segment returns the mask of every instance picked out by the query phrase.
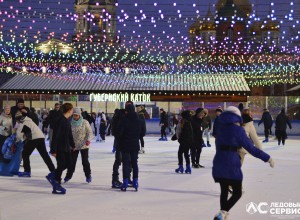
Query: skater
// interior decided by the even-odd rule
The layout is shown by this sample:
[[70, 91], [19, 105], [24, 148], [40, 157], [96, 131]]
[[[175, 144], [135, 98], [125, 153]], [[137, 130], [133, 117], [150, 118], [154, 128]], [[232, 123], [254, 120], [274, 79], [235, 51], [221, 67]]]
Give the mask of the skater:
[[34, 123], [38, 126], [39, 126], [39, 121], [40, 123], [39, 117], [36, 112], [35, 108], [30, 108], [31, 118]]
[[[137, 111], [139, 117], [143, 122], [146, 129], [146, 116], [144, 115], [148, 114], [145, 109], [143, 105], [136, 105]], [[145, 153], [145, 149], [144, 136], [141, 136], [139, 140], [140, 140], [141, 148], [142, 149], [138, 152], [141, 154]]]
[[200, 165], [200, 157], [202, 150], [204, 141], [203, 140], [203, 119], [208, 113], [208, 109], [198, 108], [195, 113], [196, 114], [192, 117], [193, 137], [194, 137], [193, 141], [193, 145], [191, 151], [192, 168], [204, 168], [204, 166], [202, 165]]
[[44, 133], [45, 137], [48, 135], [48, 129], [47, 120], [48, 114], [47, 110], [44, 110], [42, 113], [41, 117], [42, 121], [42, 132]]
[[97, 136], [97, 132], [96, 121], [97, 116], [95, 112], [92, 112], [91, 115], [91, 120], [90, 125], [91, 125], [94, 136]]
[[273, 123], [273, 121], [268, 109], [264, 109], [264, 112], [263, 112], [261, 120], [258, 123], [258, 127], [262, 122], [264, 125], [264, 130], [265, 140], [263, 140], [264, 143], [269, 141], [269, 136]]
[[93, 135], [91, 127], [89, 123], [86, 119], [83, 119], [80, 108], [74, 108], [73, 112], [73, 116], [71, 122], [72, 133], [75, 145], [75, 149], [71, 152], [72, 160], [71, 166], [68, 168], [66, 176], [64, 179], [65, 182], [67, 182], [72, 178], [73, 174], [75, 171], [77, 160], [80, 151], [83, 168], [84, 174], [85, 172], [86, 182], [88, 183], [92, 182], [91, 171], [89, 160], [89, 149], [92, 138], [93, 140]]
[[2, 146], [7, 138], [12, 134], [12, 127], [13, 129], [12, 121], [12, 117], [10, 111], [11, 113], [11, 107], [7, 105], [7, 106], [4, 107], [4, 110], [0, 116], [0, 162], [3, 158], [2, 150]]
[[286, 109], [282, 108], [280, 114], [276, 117], [275, 128], [275, 134], [278, 140], [278, 146], [280, 146], [281, 142], [283, 146], [285, 145], [285, 141], [287, 138], [287, 132], [286, 134], [287, 124], [291, 130], [292, 128], [291, 124], [286, 114], [285, 115], [285, 110]]
[[100, 132], [101, 142], [105, 142], [106, 128], [107, 128], [106, 123], [106, 121], [102, 118], [101, 117], [100, 124]]
[[122, 192], [127, 190], [131, 167], [133, 174], [133, 186], [137, 192], [139, 186], [138, 183], [138, 152], [140, 149], [139, 140], [140, 136], [145, 136], [145, 127], [143, 122], [139, 119], [137, 114], [132, 104], [128, 104], [125, 108], [126, 111], [125, 116], [121, 123], [120, 138], [120, 142], [119, 142], [122, 154], [123, 172], [123, 183], [121, 187]]
[[11, 113], [12, 117], [13, 127], [15, 127], [16, 123], [15, 114], [19, 111], [21, 111], [23, 115], [24, 116], [28, 116], [26, 117], [32, 118], [31, 112], [29, 108], [25, 107], [24, 100], [25, 99], [19, 98], [16, 102], [16, 106], [11, 107]]
[[[262, 150], [262, 145], [258, 138], [258, 137], [254, 124], [252, 116], [251, 118], [251, 113], [250, 109], [246, 108], [244, 108], [242, 115], [243, 123], [242, 125], [247, 135], [250, 139], [256, 148]], [[247, 151], [242, 147], [238, 150], [241, 160], [241, 165], [243, 165], [243, 163], [245, 156], [247, 153]]]
[[178, 128], [176, 132], [177, 138], [180, 145], [179, 144], [178, 155], [178, 163], [179, 167], [174, 171], [177, 173], [182, 173], [184, 172], [183, 163], [183, 154], [184, 154], [186, 165], [185, 173], [190, 174], [191, 174], [191, 168], [190, 163], [189, 150], [192, 148], [194, 136], [193, 138], [193, 130], [191, 122], [191, 114], [189, 110], [186, 110], [181, 113], [182, 118], [178, 124]]
[[204, 141], [203, 146], [204, 147], [211, 147], [210, 140], [210, 133], [212, 125], [211, 119], [208, 113], [203, 119], [203, 130], [204, 128], [203, 133], [203, 137], [204, 135], [203, 140], [204, 140], [205, 135], [206, 137], [206, 141], [207, 139], [206, 145]]
[[115, 154], [115, 160], [113, 165], [112, 182], [112, 188], [120, 188], [122, 184], [123, 183], [119, 181], [119, 173], [118, 171], [120, 166], [122, 162], [122, 155], [120, 145], [120, 128], [122, 121], [125, 116], [125, 110], [123, 109], [116, 109], [112, 120], [112, 134], [114, 137], [113, 150]]
[[20, 124], [19, 125], [16, 131], [17, 136], [16, 137], [16, 142], [23, 141], [25, 141], [24, 148], [22, 154], [24, 172], [19, 172], [18, 175], [20, 177], [31, 177], [30, 157], [32, 153], [36, 148], [37, 150], [47, 166], [50, 172], [52, 172], [56, 169], [47, 151], [45, 143], [45, 138], [43, 133], [37, 125], [33, 122], [31, 118], [24, 116], [23, 115], [21, 111], [18, 111], [15, 115], [16, 122]]
[[52, 156], [56, 157], [57, 167], [55, 171], [48, 174], [46, 177], [53, 187], [52, 194], [66, 194], [66, 189], [61, 186], [61, 180], [62, 172], [67, 168], [71, 168], [72, 158], [71, 151], [74, 151], [75, 145], [72, 133], [71, 125], [68, 119], [72, 116], [73, 112], [73, 105], [70, 103], [66, 103], [62, 105], [62, 114], [57, 120], [53, 129], [53, 136], [52, 143], [50, 147], [50, 152]]
[[[237, 150], [242, 146], [252, 155], [264, 161], [269, 163], [272, 168], [274, 167], [274, 162], [269, 155], [254, 146], [251, 141], [247, 136], [244, 129], [240, 126], [242, 122], [241, 114], [238, 108], [230, 105], [220, 116], [220, 132], [218, 133], [216, 151], [213, 161], [213, 167], [212, 174], [215, 181], [220, 184], [221, 190], [220, 199], [221, 209], [214, 218], [214, 220], [222, 220], [226, 219], [230, 210], [242, 196], [242, 186], [243, 174], [242, 174], [240, 158]], [[233, 190], [232, 196], [228, 199], [228, 189], [230, 185]]]
[[58, 118], [62, 116], [62, 112], [60, 108], [60, 104], [59, 103], [55, 103], [54, 109], [50, 111], [48, 117], [46, 118], [46, 122], [47, 128], [50, 124], [49, 138], [48, 136], [49, 143], [49, 146], [51, 146], [51, 144], [53, 133], [53, 129], [55, 125], [57, 120], [58, 120]]
[[222, 106], [218, 106], [218, 107], [215, 111], [216, 117], [213, 124], [213, 131], [212, 135], [215, 139], [215, 143], [216, 142], [217, 134], [219, 126], [219, 117], [220, 115], [223, 111], [221, 107]]
[[166, 113], [162, 107], [160, 110], [160, 121], [159, 123], [161, 127], [161, 139], [160, 137], [159, 141], [167, 141], [166, 129], [168, 126], [168, 118]]

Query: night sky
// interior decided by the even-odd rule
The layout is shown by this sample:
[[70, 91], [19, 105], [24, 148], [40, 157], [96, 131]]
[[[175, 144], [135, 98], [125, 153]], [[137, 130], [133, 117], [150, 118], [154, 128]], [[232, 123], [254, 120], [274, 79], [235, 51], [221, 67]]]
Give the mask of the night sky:
[[[201, 18], [206, 15], [208, 8], [208, 1], [204, 0], [140, 0], [119, 0], [119, 5], [117, 9], [117, 14], [119, 17], [117, 28], [120, 36], [125, 39], [127, 44], [135, 44], [129, 39], [141, 39], [146, 40], [159, 39], [164, 46], [173, 45], [183, 46], [188, 44], [188, 27], [194, 22], [198, 14]], [[12, 33], [16, 33], [16, 40], [19, 40], [20, 35], [24, 36], [24, 31], [26, 31], [26, 37], [29, 42], [41, 41], [50, 37], [50, 36], [70, 42], [75, 29], [74, 12], [74, 1], [53, 0], [0, 0], [0, 31], [2, 31], [5, 39], [10, 39], [8, 36]], [[290, 38], [290, 29], [295, 25], [299, 26], [300, 14], [299, 16], [300, 1], [284, 0], [274, 0], [272, 9], [275, 10], [274, 15], [278, 21], [282, 22], [281, 27], [283, 39], [284, 43], [286, 38]], [[270, 11], [270, 0], [262, 1], [252, 0], [256, 16], [262, 19], [266, 18]], [[215, 4], [216, 0], [210, 0], [211, 4]], [[294, 32], [292, 37], [297, 37]], [[140, 23], [135, 21], [140, 19]]]

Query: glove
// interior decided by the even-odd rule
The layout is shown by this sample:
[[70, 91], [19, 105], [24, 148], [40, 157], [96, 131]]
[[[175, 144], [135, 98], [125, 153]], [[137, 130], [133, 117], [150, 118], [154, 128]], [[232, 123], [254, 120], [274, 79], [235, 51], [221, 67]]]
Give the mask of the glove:
[[271, 157], [268, 162], [269, 163], [271, 168], [274, 168], [274, 161]]
[[86, 142], [86, 146], [89, 146], [90, 145], [90, 141], [88, 139]]

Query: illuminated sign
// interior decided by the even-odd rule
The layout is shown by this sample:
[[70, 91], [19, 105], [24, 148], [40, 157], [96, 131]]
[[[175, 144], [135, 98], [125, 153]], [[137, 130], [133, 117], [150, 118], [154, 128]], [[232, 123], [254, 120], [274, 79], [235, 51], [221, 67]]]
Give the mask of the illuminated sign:
[[151, 102], [150, 95], [151, 97], [151, 94], [137, 93], [139, 94], [129, 93], [100, 93], [96, 94], [90, 94], [90, 101], [94, 101], [98, 102], [102, 101], [103, 102], [128, 102], [126, 101], [139, 102], [146, 103]]

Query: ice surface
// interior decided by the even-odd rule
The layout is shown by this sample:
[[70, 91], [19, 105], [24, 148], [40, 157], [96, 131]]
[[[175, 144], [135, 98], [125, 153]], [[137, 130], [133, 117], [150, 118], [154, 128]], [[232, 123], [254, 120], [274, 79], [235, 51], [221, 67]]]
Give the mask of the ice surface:
[[[205, 165], [205, 169], [193, 169], [191, 174], [177, 174], [173, 171], [177, 166], [177, 158], [178, 142], [169, 141], [165, 142], [158, 141], [159, 136], [149, 136], [145, 138], [145, 147], [146, 153], [139, 157], [140, 178], [139, 176], [140, 187], [138, 193], [131, 189], [126, 192], [111, 188], [111, 179], [114, 156], [111, 152], [113, 139], [110, 135], [105, 143], [93, 142], [90, 151], [90, 159], [93, 181], [90, 185], [86, 183], [79, 155], [76, 171], [71, 181], [64, 185], [67, 190], [67, 195], [52, 195], [50, 185], [44, 177], [49, 171], [36, 150], [31, 157], [32, 178], [6, 177], [0, 177], [0, 220], [55, 219], [65, 219], [80, 220], [95, 219], [150, 220], [175, 220], [194, 219], [205, 220], [212, 219], [219, 209], [219, 185], [214, 182], [211, 175], [212, 161], [215, 151], [214, 145], [210, 148], [204, 148], [201, 157], [201, 164]], [[246, 212], [246, 204], [252, 202], [256, 203], [265, 202], [300, 202], [300, 192], [299, 188], [300, 176], [299, 172], [300, 160], [300, 137], [292, 137], [287, 140], [285, 147], [277, 147], [277, 141], [273, 140], [263, 145], [265, 151], [275, 159], [275, 169], [270, 168], [269, 164], [247, 155], [243, 166], [244, 178], [243, 188], [245, 192], [239, 202], [230, 212], [229, 219], [249, 220], [272, 219], [279, 219], [279, 216], [272, 216], [268, 214], [250, 214]], [[294, 219], [300, 219], [300, 216], [294, 217]], [[215, 143], [212, 138], [211, 143]]]

